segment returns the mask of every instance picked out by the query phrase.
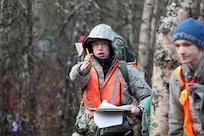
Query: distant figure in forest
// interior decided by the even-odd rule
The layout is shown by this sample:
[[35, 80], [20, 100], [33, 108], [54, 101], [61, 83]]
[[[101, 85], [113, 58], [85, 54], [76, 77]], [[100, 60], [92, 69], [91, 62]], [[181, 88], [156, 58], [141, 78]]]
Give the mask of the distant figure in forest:
[[173, 39], [176, 51], [181, 65], [176, 68], [172, 73], [170, 81], [170, 101], [169, 124], [169, 136], [182, 136], [184, 135], [189, 136], [193, 136], [204, 135], [204, 55], [203, 51], [204, 47], [204, 29], [201, 23], [197, 20], [192, 18], [188, 18], [180, 22], [175, 29], [173, 35]]
[[[83, 62], [79, 62], [73, 66], [69, 75], [71, 80], [82, 88], [83, 93], [82, 102], [80, 106], [80, 110], [76, 118], [76, 124], [78, 131], [72, 135], [81, 136], [87, 136], [85, 135], [94, 136], [133, 136], [132, 124], [133, 122], [130, 117], [136, 117], [140, 120], [144, 109], [144, 105], [151, 95], [151, 89], [145, 80], [144, 74], [137, 69], [132, 66], [127, 64], [127, 68], [129, 80], [129, 83], [126, 82], [120, 69], [121, 65], [117, 58], [118, 51], [114, 43], [114, 38], [115, 34], [111, 27], [105, 24], [99, 24], [93, 28], [89, 34], [86, 38], [84, 42], [84, 49], [87, 53], [85, 57]], [[122, 123], [117, 125], [106, 127], [101, 128], [96, 125], [94, 121], [95, 115], [92, 109], [97, 109], [104, 101], [109, 104], [117, 106], [125, 105], [129, 105], [130, 110], [122, 112], [123, 119]], [[132, 95], [136, 98], [138, 102], [137, 106], [132, 104], [133, 102], [131, 95]], [[111, 120], [108, 121], [111, 122]]]

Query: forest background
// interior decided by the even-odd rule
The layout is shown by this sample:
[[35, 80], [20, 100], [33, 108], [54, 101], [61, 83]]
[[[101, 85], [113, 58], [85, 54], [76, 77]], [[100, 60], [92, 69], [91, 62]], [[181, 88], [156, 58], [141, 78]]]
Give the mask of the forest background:
[[[168, 109], [168, 84], [170, 73], [178, 64], [171, 40], [172, 36], [172, 32], [178, 22], [183, 19], [189, 17], [193, 17], [203, 22], [203, 12], [202, 5], [203, 1], [199, 0], [0, 0], [0, 103], [1, 107], [0, 116], [0, 135], [9, 135], [9, 123], [5, 121], [5, 106], [8, 112], [13, 110], [17, 111], [20, 115], [21, 130], [19, 134], [23, 136], [28, 135], [37, 136], [69, 136], [76, 130], [74, 125], [80, 102], [80, 98], [81, 94], [79, 88], [69, 79], [68, 74], [71, 68], [77, 61], [77, 53], [73, 43], [78, 42], [80, 35], [86, 35], [96, 24], [103, 23], [110, 25], [118, 34], [122, 35], [130, 49], [135, 52], [138, 58], [137, 64], [139, 69], [145, 73], [148, 84], [152, 87], [153, 91], [151, 106], [151, 112], [150, 135], [167, 135], [168, 127], [167, 121]], [[139, 136], [139, 131], [134, 134]], [[134, 131], [138, 131], [137, 126]]]

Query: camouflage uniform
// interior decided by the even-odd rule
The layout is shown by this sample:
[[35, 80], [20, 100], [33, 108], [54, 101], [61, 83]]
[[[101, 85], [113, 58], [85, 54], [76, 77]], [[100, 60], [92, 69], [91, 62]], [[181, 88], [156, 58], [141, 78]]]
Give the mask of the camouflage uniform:
[[[151, 89], [147, 83], [146, 82], [144, 76], [144, 74], [137, 69], [129, 65], [127, 65], [128, 74], [129, 78], [129, 83], [127, 84], [124, 79], [121, 72], [120, 73], [120, 74], [122, 78], [122, 86], [124, 90], [124, 97], [121, 102], [121, 105], [131, 104], [132, 103], [132, 99], [130, 94], [128, 90], [128, 85], [133, 95], [137, 100], [139, 102], [139, 106], [143, 107], [145, 106], [143, 106], [147, 99], [151, 94]], [[78, 62], [71, 70], [70, 74], [69, 75], [72, 81], [78, 85], [82, 88], [84, 88], [87, 84], [89, 80], [89, 72], [91, 68], [85, 73], [81, 73], [80, 74], [79, 69], [82, 64], [82, 62]], [[111, 38], [113, 33], [107, 30], [105, 31], [102, 29], [106, 29], [107, 26], [102, 24], [103, 25], [98, 25], [101, 26], [97, 28], [96, 32], [93, 32], [93, 29], [87, 38], [85, 42], [85, 49], [86, 47], [90, 48], [90, 46], [86, 45], [86, 41], [90, 40], [91, 38], [95, 38], [106, 39], [110, 40], [110, 36]], [[82, 116], [84, 116], [80, 112], [84, 112], [88, 113], [91, 112], [84, 108], [82, 104], [79, 113], [77, 117], [76, 124], [80, 128], [84, 127], [93, 133], [96, 133], [98, 130], [93, 121], [94, 120], [90, 120], [88, 124], [84, 124], [81, 122], [85, 122], [86, 119], [82, 119], [81, 115]], [[99, 80], [99, 88], [102, 88], [104, 80], [107, 76], [109, 73], [108, 71], [105, 78], [104, 76], [104, 72], [102, 66], [98, 62], [93, 56], [93, 61]], [[111, 45], [114, 52], [114, 58], [109, 69], [109, 72], [114, 65], [117, 59], [117, 54], [118, 54], [116, 46], [115, 47], [114, 42], [112, 39], [112, 43]], [[102, 37], [99, 35], [103, 32], [103, 35], [107, 36], [107, 38]], [[91, 121], [93, 125], [94, 126], [90, 127], [90, 123]], [[118, 128], [117, 131], [118, 131], [122, 128]], [[94, 135], [92, 134], [85, 134], [88, 135]], [[100, 34], [97, 33], [98, 31]], [[96, 134], [99, 135], [101, 134]]]
[[[192, 95], [188, 96], [189, 102], [189, 106], [191, 115], [191, 119], [193, 123], [193, 128], [196, 135], [204, 135], [204, 131], [201, 124], [203, 124], [204, 122], [204, 107], [203, 109], [204, 103], [204, 97], [203, 99], [204, 93], [204, 54], [200, 63], [197, 69], [194, 74], [189, 68], [188, 65], [184, 64], [183, 67], [183, 71], [182, 73], [185, 79], [189, 79], [190, 80], [194, 79], [198, 79], [200, 83], [194, 83], [190, 85], [189, 84], [190, 91], [191, 89]], [[174, 72], [173, 71], [170, 81], [170, 103], [169, 122], [169, 135], [175, 136], [179, 136], [186, 135], [183, 130], [184, 120], [184, 111], [182, 106], [179, 101], [180, 94], [182, 89], [181, 85], [178, 80]], [[201, 94], [199, 99], [192, 94]]]

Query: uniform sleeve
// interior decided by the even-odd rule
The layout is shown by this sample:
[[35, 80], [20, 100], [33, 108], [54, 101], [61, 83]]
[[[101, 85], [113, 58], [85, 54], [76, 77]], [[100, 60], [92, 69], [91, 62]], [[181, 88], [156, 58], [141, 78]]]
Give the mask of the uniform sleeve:
[[150, 87], [147, 83], [144, 76], [144, 73], [133, 67], [129, 65], [127, 65], [128, 70], [129, 82], [129, 86], [133, 96], [136, 98], [139, 103], [138, 107], [139, 106], [144, 107], [144, 105], [148, 99], [147, 98], [151, 96], [152, 92], [151, 88]]
[[183, 129], [184, 117], [184, 113], [183, 108], [179, 101], [179, 98], [181, 90], [181, 86], [179, 82], [176, 77], [175, 73], [173, 71], [170, 79], [169, 98], [169, 102], [170, 110], [168, 116], [169, 130], [168, 134], [170, 135], [168, 136], [183, 136]]
[[89, 75], [90, 69], [85, 73], [80, 73], [80, 70], [79, 69], [82, 64], [80, 61], [79, 63], [78, 63], [72, 67], [72, 68], [69, 74], [70, 79], [77, 85], [81, 87], [82, 88], [87, 85], [89, 79]]

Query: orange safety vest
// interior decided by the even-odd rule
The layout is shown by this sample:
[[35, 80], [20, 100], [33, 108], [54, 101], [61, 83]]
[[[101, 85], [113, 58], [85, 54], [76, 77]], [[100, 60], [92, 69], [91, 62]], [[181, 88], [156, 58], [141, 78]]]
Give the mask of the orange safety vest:
[[180, 66], [178, 67], [174, 70], [174, 71], [182, 87], [182, 90], [180, 94], [179, 101], [183, 107], [184, 111], [184, 123], [183, 127], [184, 131], [187, 135], [188, 136], [195, 136], [193, 129], [193, 124], [191, 120], [190, 110], [189, 107], [188, 97], [190, 94], [191, 96], [190, 91], [188, 87], [188, 84], [193, 83], [195, 83], [199, 81], [195, 79], [190, 81], [185, 81], [187, 80], [182, 79], [181, 70], [182, 72], [182, 67]]
[[83, 96], [83, 101], [84, 105], [87, 109], [94, 108], [98, 108], [103, 100], [108, 100], [106, 101], [112, 104], [117, 105], [119, 105], [121, 102], [122, 97], [123, 99], [122, 86], [122, 79], [119, 73], [120, 73], [120, 71], [118, 67], [118, 60], [110, 72], [108, 76], [105, 80], [101, 89], [99, 87], [99, 82], [97, 73], [94, 67], [91, 68], [89, 81], [87, 85], [84, 89]]

